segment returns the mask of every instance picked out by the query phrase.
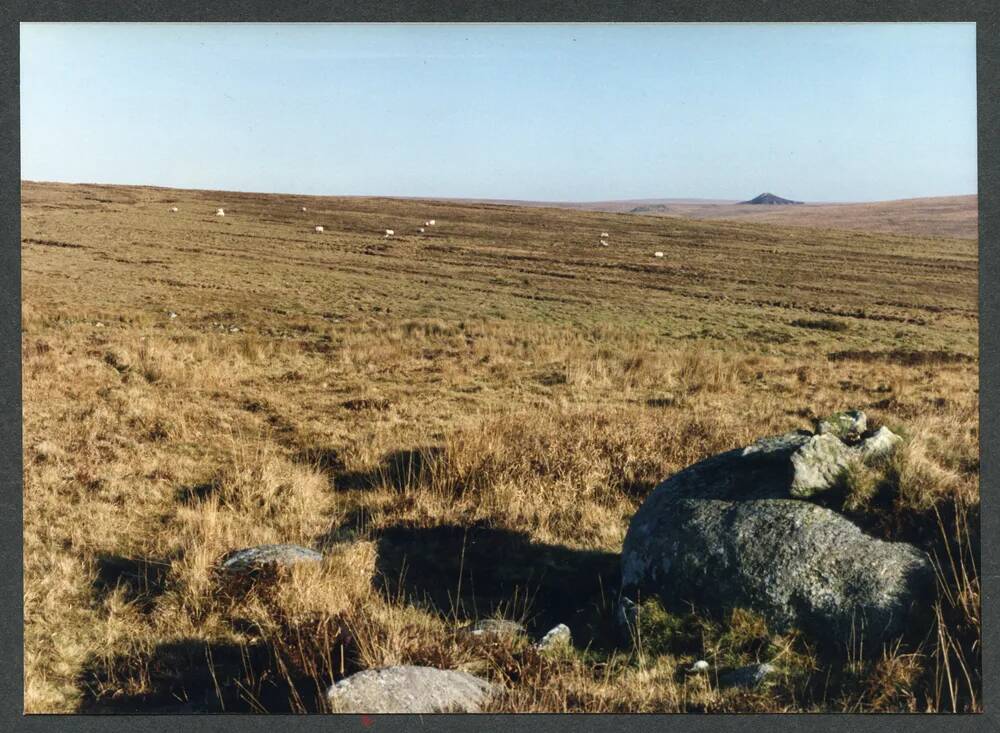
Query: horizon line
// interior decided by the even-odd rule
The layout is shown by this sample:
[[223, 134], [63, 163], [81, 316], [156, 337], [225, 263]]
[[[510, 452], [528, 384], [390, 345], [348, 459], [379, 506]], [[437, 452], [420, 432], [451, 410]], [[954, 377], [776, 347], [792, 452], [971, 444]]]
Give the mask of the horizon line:
[[[304, 193], [288, 191], [272, 191], [231, 188], [208, 188], [176, 186], [146, 183], [129, 183], [98, 181], [41, 180], [21, 177], [20, 183], [109, 186], [189, 191], [206, 191], [210, 192], [322, 198], [376, 198], [467, 202], [544, 204], [554, 205], [567, 204], [583, 205], [588, 204], [612, 204], [617, 203], [663, 201], [716, 203], [720, 205], [743, 203], [766, 192], [754, 193], [748, 199], [720, 198], [701, 196], [636, 196], [579, 200], [561, 199], [544, 199], [474, 196], [395, 194], [379, 194], [365, 193], [345, 194], [323, 193]], [[822, 200], [792, 199], [806, 205], [834, 205], [863, 204], [943, 198], [962, 198], [978, 196], [977, 192], [924, 195], [860, 200]]]

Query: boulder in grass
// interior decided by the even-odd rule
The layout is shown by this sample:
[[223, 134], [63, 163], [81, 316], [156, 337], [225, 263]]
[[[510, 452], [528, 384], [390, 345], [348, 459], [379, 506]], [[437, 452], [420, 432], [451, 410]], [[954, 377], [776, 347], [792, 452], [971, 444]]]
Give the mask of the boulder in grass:
[[[760, 440], [748, 447], [719, 454], [684, 469], [655, 488], [632, 519], [622, 550], [622, 595], [629, 600], [654, 593], [667, 605], [694, 604], [715, 612], [739, 606], [760, 612], [775, 631], [797, 627], [821, 640], [840, 644], [861, 635], [865, 648], [876, 653], [881, 642], [900, 635], [929, 609], [934, 590], [934, 574], [926, 554], [909, 544], [879, 540], [868, 535], [843, 515], [806, 499], [834, 485], [850, 456], [863, 456], [861, 446], [848, 446], [831, 431], [814, 434], [801, 431]], [[865, 425], [862, 413], [850, 417], [854, 426]], [[878, 442], [897, 444], [884, 433]]]
[[336, 683], [328, 690], [327, 699], [332, 712], [366, 714], [426, 714], [456, 712], [469, 713], [481, 712], [483, 705], [499, 688], [487, 681], [462, 671], [437, 669], [429, 667], [403, 665], [359, 672]]
[[300, 563], [321, 561], [323, 556], [316, 551], [293, 544], [269, 544], [236, 550], [226, 555], [222, 560], [220, 564], [222, 571], [233, 574], [244, 574], [268, 568], [275, 569], [284, 569]]

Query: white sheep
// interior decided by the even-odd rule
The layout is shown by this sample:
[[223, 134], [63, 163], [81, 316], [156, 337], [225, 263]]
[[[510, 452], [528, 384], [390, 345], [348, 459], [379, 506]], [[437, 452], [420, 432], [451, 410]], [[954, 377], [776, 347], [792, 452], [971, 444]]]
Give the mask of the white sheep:
[[385, 229], [385, 237], [383, 238], [388, 238], [392, 236], [394, 236], [394, 230], [390, 229]]
[[320, 225], [318, 225], [314, 227], [314, 231], [317, 233], [323, 233], [324, 231], [324, 227]]
[[606, 247], [609, 246], [608, 242], [603, 239], [600, 242], [601, 245]]
[[418, 227], [417, 229], [418, 233], [423, 233], [425, 232], [425, 228], [423, 227]]
[[425, 222], [425, 226], [434, 226], [437, 222], [433, 219], [431, 219]]
[[175, 207], [171, 207], [170, 211], [175, 213], [179, 211], [178, 207], [174, 206]]
[[216, 212], [216, 216], [224, 217], [225, 213], [223, 208], [218, 208]]
[[609, 233], [606, 232], [602, 232], [600, 236], [603, 239], [605, 239], [609, 237], [610, 236]]
[[307, 208], [303, 206], [302, 208], [301, 206], [301, 212], [306, 212], [307, 210]]
[[660, 258], [664, 257], [664, 252], [660, 251], [656, 251], [654, 254], [655, 257]]

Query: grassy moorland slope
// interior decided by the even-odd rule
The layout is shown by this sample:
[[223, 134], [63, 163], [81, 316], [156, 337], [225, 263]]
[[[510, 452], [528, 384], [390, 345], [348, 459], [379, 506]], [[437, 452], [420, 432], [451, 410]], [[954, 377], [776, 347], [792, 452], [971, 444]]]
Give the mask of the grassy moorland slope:
[[[505, 686], [491, 709], [505, 711], [959, 710], [979, 707], [977, 253], [975, 241], [537, 208], [365, 198], [343, 199], [122, 187], [24, 183], [22, 213], [26, 710], [35, 711], [322, 710], [325, 686], [357, 669], [402, 662], [468, 669]], [[644, 638], [616, 643], [611, 622], [620, 545], [631, 514], [658, 481], [696, 460], [851, 406], [909, 436], [887, 483], [853, 494], [847, 509], [874, 534], [918, 543], [937, 560], [941, 591], [933, 630], [873, 657], [822, 657], [798, 634], [773, 635], [752, 613], [654, 612]], [[214, 568], [226, 550], [267, 542], [294, 542], [326, 550], [327, 560], [248, 594], [225, 588]], [[575, 649], [548, 658], [516, 641], [489, 643], [453, 633], [462, 622], [494, 614], [523, 619], [534, 632], [564, 621], [573, 629]], [[686, 676], [682, 669], [700, 657], [716, 667], [776, 659], [783, 670], [774, 684], [758, 691], [720, 690], [713, 676]], [[415, 231], [429, 217], [438, 222], [422, 236]]]

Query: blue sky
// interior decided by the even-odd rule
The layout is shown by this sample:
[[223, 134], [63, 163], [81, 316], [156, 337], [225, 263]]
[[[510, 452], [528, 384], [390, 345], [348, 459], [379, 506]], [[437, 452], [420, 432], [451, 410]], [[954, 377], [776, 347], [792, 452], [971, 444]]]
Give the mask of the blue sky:
[[678, 197], [745, 199], [764, 191], [807, 201], [861, 201], [977, 192], [975, 32], [974, 24], [659, 24], [475, 25], [21, 24], [21, 142], [23, 179], [138, 184], [270, 192], [570, 200]]

